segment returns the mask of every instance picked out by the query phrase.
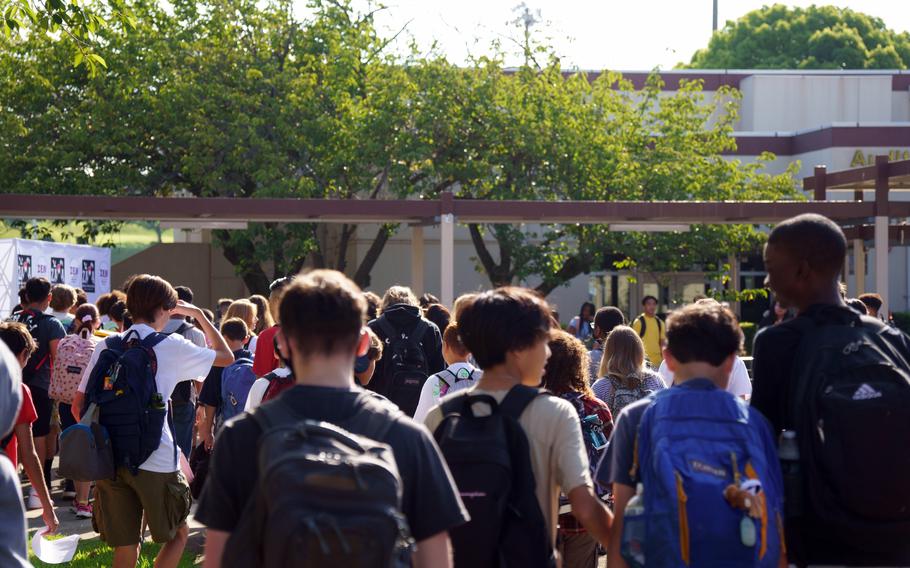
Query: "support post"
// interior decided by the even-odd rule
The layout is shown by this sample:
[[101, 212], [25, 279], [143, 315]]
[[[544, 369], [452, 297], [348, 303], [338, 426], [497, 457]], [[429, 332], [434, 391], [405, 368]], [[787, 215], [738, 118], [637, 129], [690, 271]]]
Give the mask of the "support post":
[[[731, 284], [729, 288], [735, 292], [740, 292], [740, 262], [737, 255], [734, 254], [729, 256], [730, 274]], [[738, 300], [729, 303], [733, 313], [740, 315], [740, 303]]]
[[411, 227], [411, 288], [418, 297], [425, 293], [424, 268], [424, 230], [423, 226], [416, 225]]
[[451, 308], [454, 301], [454, 228], [455, 224], [454, 207], [454, 198], [452, 192], [444, 192], [441, 197], [440, 234], [440, 260], [441, 264], [440, 271], [440, 298], [444, 306]]
[[854, 264], [855, 280], [855, 288], [854, 293], [850, 295], [855, 298], [866, 292], [866, 284], [865, 280], [866, 266], [866, 259], [864, 239], [853, 239]]
[[889, 201], [888, 156], [879, 155], [875, 159], [876, 172], [875, 193], [875, 224], [874, 228], [875, 248], [875, 260], [876, 292], [881, 295], [883, 302], [881, 314], [887, 321], [889, 315], [890, 304], [889, 299], [889, 288], [890, 280], [888, 259], [889, 255]]
[[827, 196], [826, 175], [826, 166], [822, 165], [817, 165], [814, 169], [815, 186], [814, 191], [814, 197], [815, 201], [825, 201]]

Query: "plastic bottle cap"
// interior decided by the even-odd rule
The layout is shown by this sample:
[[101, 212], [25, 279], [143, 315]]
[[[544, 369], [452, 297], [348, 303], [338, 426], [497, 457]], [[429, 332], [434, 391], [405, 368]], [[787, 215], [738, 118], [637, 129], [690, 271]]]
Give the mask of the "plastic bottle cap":
[[636, 488], [636, 494], [643, 494], [644, 488], [642, 483], [637, 483]]

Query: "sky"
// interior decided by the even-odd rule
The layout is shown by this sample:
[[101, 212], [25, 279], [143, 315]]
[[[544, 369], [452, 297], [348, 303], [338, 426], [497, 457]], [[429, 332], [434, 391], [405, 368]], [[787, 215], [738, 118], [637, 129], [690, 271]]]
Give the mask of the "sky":
[[[711, 35], [712, 15], [712, 0], [523, 0], [533, 12], [540, 11], [541, 30], [560, 56], [564, 67], [584, 69], [647, 70], [657, 67], [668, 69], [680, 62], [688, 62], [696, 50], [707, 45]], [[376, 23], [388, 37], [405, 28], [396, 43], [399, 49], [404, 49], [410, 39], [414, 39], [423, 51], [435, 43], [451, 62], [464, 63], [470, 55], [482, 55], [489, 52], [490, 42], [499, 39], [505, 47], [512, 46], [521, 33], [508, 23], [516, 19], [514, 9], [522, 0], [382, 0], [388, 8], [376, 14]], [[808, 1], [792, 0], [785, 3], [794, 7], [828, 3], [864, 12], [883, 19], [887, 26], [898, 31], [910, 31], [910, 7], [905, 0], [826, 0]], [[719, 0], [719, 27], [774, 0]], [[368, 0], [355, 0], [355, 6], [366, 8]], [[519, 63], [517, 56], [506, 64]]]

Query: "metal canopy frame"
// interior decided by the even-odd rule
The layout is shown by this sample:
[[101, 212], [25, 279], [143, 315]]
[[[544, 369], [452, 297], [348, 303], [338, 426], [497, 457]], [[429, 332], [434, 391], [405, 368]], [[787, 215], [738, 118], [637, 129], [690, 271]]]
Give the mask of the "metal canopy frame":
[[[435, 200], [381, 200], [208, 198], [6, 194], [0, 197], [0, 218], [89, 220], [93, 219], [150, 220], [184, 223], [271, 222], [400, 223], [412, 225], [412, 261], [423, 265], [423, 225], [441, 225], [441, 294], [444, 303], [452, 304], [454, 288], [454, 223], [565, 223], [598, 224], [646, 222], [650, 224], [772, 224], [799, 214], [818, 213], [840, 222], [859, 239], [872, 230], [876, 245], [876, 270], [880, 280], [879, 291], [887, 301], [887, 255], [890, 217], [910, 217], [910, 202], [890, 202], [888, 196], [890, 184], [910, 187], [910, 160], [889, 162], [887, 156], [877, 156], [874, 166], [830, 173], [822, 166], [816, 167], [814, 176], [803, 179], [803, 188], [814, 193], [815, 201], [677, 202], [645, 201], [500, 201], [457, 199], [448, 191]], [[827, 201], [827, 189], [853, 188], [856, 192], [852, 201]], [[875, 188], [875, 201], [862, 201], [862, 188]], [[870, 218], [875, 220], [874, 227], [866, 224]], [[412, 266], [412, 274], [423, 273]]]

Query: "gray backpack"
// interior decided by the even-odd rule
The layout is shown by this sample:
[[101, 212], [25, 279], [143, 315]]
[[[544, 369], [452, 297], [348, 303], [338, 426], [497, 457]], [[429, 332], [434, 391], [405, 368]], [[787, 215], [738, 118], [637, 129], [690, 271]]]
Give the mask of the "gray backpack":
[[110, 438], [107, 431], [98, 421], [99, 409], [93, 402], [86, 410], [79, 423], [66, 428], [60, 435], [59, 449], [60, 453], [59, 474], [64, 477], [76, 481], [93, 481], [115, 478], [115, 471], [113, 453]]
[[[404, 568], [410, 566], [414, 544], [405, 517], [401, 512], [402, 484], [391, 448], [387, 445], [349, 432], [340, 426], [299, 418], [283, 396], [255, 409], [251, 414], [263, 431], [258, 444], [258, 479], [239, 525], [228, 540], [223, 558], [224, 567], [237, 567]], [[374, 395], [364, 392], [358, 398], [359, 408], [345, 426], [382, 440], [400, 414], [377, 402]]]
[[612, 399], [609, 405], [612, 414], [615, 418], [623, 408], [651, 394], [652, 390], [643, 388], [643, 382], [639, 381], [639, 386], [632, 388], [624, 387], [620, 381], [612, 376], [607, 376], [613, 388], [613, 394]]

